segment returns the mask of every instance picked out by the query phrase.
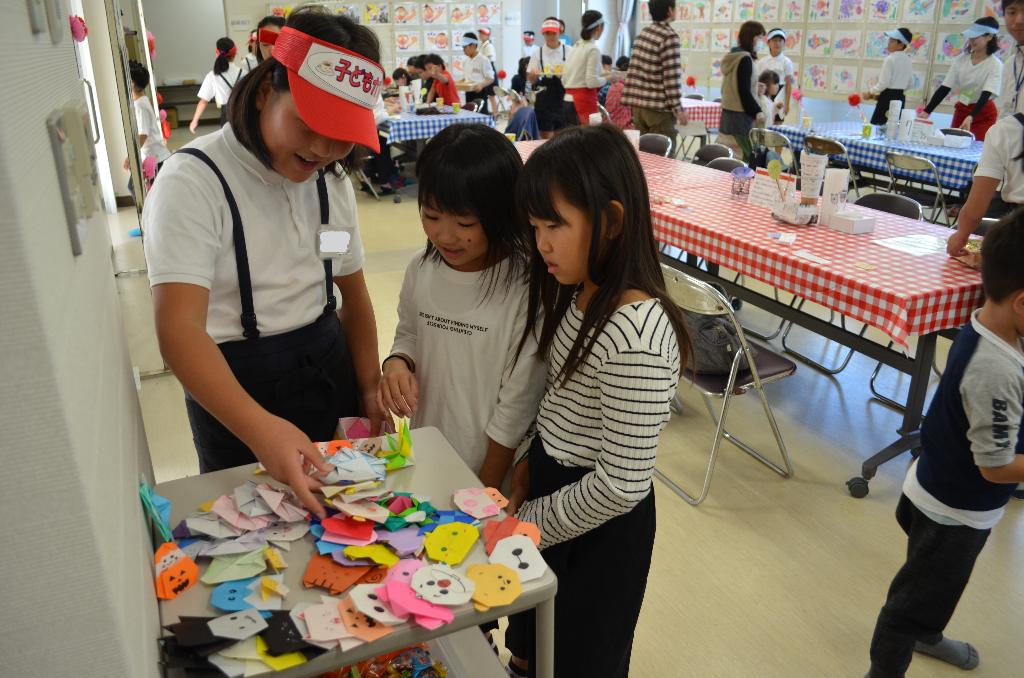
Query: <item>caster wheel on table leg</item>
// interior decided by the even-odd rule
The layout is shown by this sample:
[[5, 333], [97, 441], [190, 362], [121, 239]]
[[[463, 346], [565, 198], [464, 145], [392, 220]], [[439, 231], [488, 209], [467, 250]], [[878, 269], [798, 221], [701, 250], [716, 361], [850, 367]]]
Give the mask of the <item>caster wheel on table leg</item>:
[[846, 484], [850, 494], [852, 496], [859, 499], [867, 496], [869, 492], [869, 487], [868, 482], [865, 478], [857, 476], [848, 480]]
[[401, 196], [396, 194], [393, 198], [393, 202], [397, 204], [402, 202], [402, 200]]

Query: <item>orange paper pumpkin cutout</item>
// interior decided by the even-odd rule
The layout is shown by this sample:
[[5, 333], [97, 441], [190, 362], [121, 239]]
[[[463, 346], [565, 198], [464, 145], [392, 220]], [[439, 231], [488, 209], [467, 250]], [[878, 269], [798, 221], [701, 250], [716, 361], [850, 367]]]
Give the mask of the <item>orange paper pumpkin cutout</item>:
[[346, 596], [339, 604], [342, 619], [349, 632], [355, 637], [365, 642], [372, 642], [391, 633], [392, 628], [359, 612], [351, 598]]
[[161, 599], [172, 599], [194, 584], [199, 576], [198, 568], [195, 562], [173, 542], [166, 542], [159, 547], [154, 557], [155, 567], [155, 584], [157, 597]]
[[356, 583], [369, 572], [371, 568], [364, 566], [357, 566], [351, 567], [343, 566], [334, 561], [330, 555], [312, 554], [303, 576], [303, 585], [308, 588], [316, 586], [327, 589], [334, 595], [341, 594]]

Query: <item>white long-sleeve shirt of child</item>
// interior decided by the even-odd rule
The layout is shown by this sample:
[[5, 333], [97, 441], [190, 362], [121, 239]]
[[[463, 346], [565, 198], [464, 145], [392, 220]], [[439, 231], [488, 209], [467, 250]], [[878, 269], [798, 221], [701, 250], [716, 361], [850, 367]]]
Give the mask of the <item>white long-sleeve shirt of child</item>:
[[874, 94], [878, 94], [887, 89], [904, 90], [910, 86], [913, 75], [911, 61], [905, 51], [897, 51], [890, 54], [884, 59], [880, 76], [878, 82], [870, 89]]
[[567, 59], [563, 76], [563, 83], [566, 88], [576, 88], [599, 89], [607, 83], [607, 79], [602, 75], [601, 52], [597, 44], [592, 40], [579, 40]]
[[442, 432], [463, 459], [476, 472], [485, 460], [489, 438], [503, 446], [517, 448], [535, 419], [544, 388], [546, 365], [536, 357], [536, 342], [528, 342], [514, 367], [512, 362], [526, 323], [528, 300], [526, 281], [516, 282], [507, 290], [504, 284], [508, 262], [499, 263], [492, 293], [485, 297], [492, 276], [491, 270], [470, 273], [460, 272], [429, 256], [425, 261], [420, 250], [407, 267], [399, 298], [398, 323], [392, 351], [414, 358], [419, 389], [419, 400], [412, 427], [435, 426]]

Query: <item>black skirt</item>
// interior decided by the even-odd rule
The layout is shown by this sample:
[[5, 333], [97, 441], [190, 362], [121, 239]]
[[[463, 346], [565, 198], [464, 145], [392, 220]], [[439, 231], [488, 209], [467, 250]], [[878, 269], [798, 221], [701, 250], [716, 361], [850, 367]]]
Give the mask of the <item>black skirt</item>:
[[[542, 554], [558, 579], [558, 591], [555, 601], [555, 676], [600, 676], [604, 678], [627, 678], [634, 632], [644, 597], [656, 530], [654, 487], [628, 514], [619, 516], [573, 539], [542, 550]], [[546, 496], [580, 480], [593, 469], [562, 465], [548, 455], [538, 433], [529, 451], [530, 499]], [[531, 676], [535, 665], [534, 656], [535, 622], [533, 610], [510, 617], [505, 643], [513, 655], [530, 660]]]
[[[315, 442], [333, 439], [339, 418], [358, 415], [358, 393], [353, 362], [336, 313], [326, 313], [312, 324], [280, 335], [221, 343], [219, 347], [235, 377], [248, 394], [266, 410], [292, 423]], [[198, 453], [201, 473], [252, 463], [256, 460], [249, 448], [188, 394], [186, 394], [187, 413]]]

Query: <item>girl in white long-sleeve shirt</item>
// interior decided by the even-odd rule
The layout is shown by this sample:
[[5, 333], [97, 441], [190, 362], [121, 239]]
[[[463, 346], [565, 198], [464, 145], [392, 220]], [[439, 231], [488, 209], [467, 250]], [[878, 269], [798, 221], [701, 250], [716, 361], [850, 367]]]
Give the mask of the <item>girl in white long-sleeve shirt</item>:
[[600, 49], [596, 43], [603, 34], [605, 20], [601, 13], [595, 10], [588, 10], [582, 17], [581, 40], [577, 42], [568, 58], [563, 74], [563, 83], [567, 94], [571, 96], [580, 124], [587, 124], [590, 114], [598, 112], [598, 92], [610, 79], [615, 80], [621, 79], [621, 74], [614, 74], [606, 78], [603, 73]]
[[398, 312], [399, 320], [391, 353], [383, 364], [383, 378], [379, 391], [381, 404], [400, 416], [412, 415], [414, 427], [437, 426], [486, 486], [501, 488], [511, 465], [514, 452], [534, 420], [544, 386], [544, 365], [536, 356], [536, 345], [528, 346], [517, 361], [513, 359], [527, 321], [527, 234], [517, 212], [512, 191], [522, 167], [522, 160], [512, 144], [500, 133], [483, 125], [469, 124], [448, 126], [428, 143], [417, 163], [420, 215], [429, 243], [408, 265], [400, 294]]
[[874, 125], [886, 125], [890, 101], [899, 101], [905, 105], [905, 90], [910, 86], [912, 78], [912, 68], [910, 58], [906, 51], [914, 36], [909, 29], [903, 27], [885, 32], [888, 39], [888, 54], [884, 60], [879, 80], [870, 90], [862, 95], [865, 100], [877, 100], [870, 122]]

